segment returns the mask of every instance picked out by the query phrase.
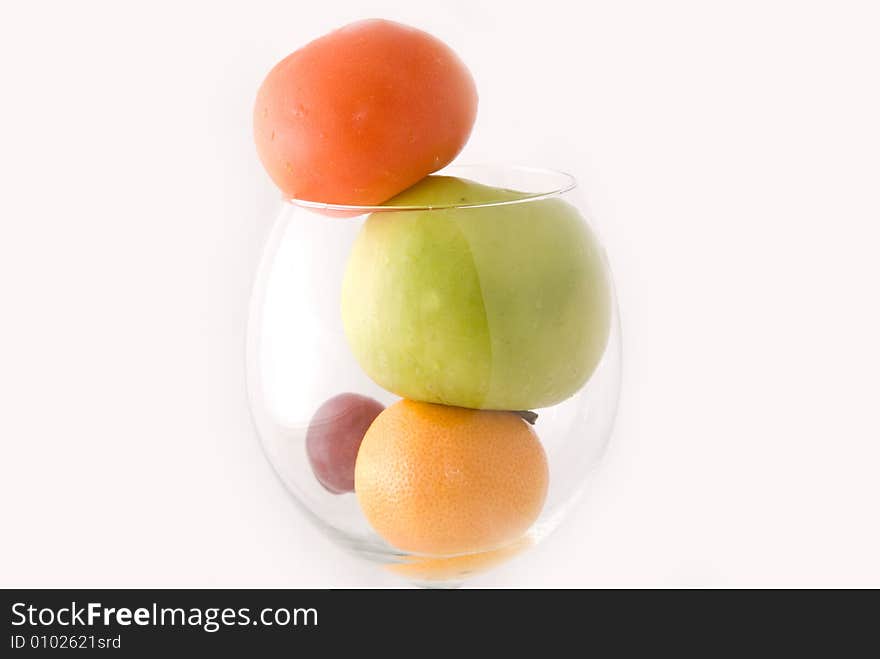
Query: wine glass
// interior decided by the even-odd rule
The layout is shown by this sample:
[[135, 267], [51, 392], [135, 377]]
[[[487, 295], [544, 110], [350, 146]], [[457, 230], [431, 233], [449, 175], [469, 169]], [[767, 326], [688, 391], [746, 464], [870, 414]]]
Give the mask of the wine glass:
[[[426, 586], [457, 586], [470, 576], [501, 563], [545, 538], [569, 513], [601, 457], [610, 438], [619, 392], [620, 366], [620, 331], [616, 301], [605, 254], [588, 221], [575, 179], [566, 173], [519, 166], [468, 165], [448, 167], [438, 174], [457, 177], [498, 189], [518, 191], [517, 198], [402, 206], [341, 206], [298, 200], [284, 200], [259, 264], [252, 295], [246, 348], [249, 401], [258, 433], [269, 462], [302, 510], [330, 538], [354, 554], [381, 565], [413, 583]], [[406, 386], [388, 386], [388, 378], [377, 377], [376, 364], [355, 351], [341, 308], [342, 291], [356, 241], [371, 217], [394, 223], [419, 214], [421, 221], [453, 221], [475, 227], [491, 213], [498, 218], [515, 210], [521, 225], [510, 224], [511, 232], [531, 227], [540, 237], [540, 225], [552, 209], [563, 209], [594, 241], [606, 291], [603, 322], [589, 322], [584, 326], [594, 334], [591, 352], [549, 357], [563, 360], [546, 377], [559, 379], [579, 362], [591, 360], [573, 387], [551, 392], [539, 375], [517, 385], [515, 366], [498, 364], [496, 377], [482, 400], [491, 409], [508, 409], [503, 402], [540, 401], [528, 412], [514, 409], [530, 421], [544, 451], [549, 474], [542, 511], [524, 532], [499, 544], [463, 552], [426, 552], [393, 545], [373, 528], [354, 493], [333, 494], [316, 477], [306, 452], [306, 435], [315, 412], [328, 399], [350, 391], [389, 406], [412, 393]], [[565, 318], [553, 319], [553, 301], [566, 294], [569, 282], [558, 277], [528, 283], [535, 307], [533, 323], [558, 333], [561, 348], [573, 338]], [[498, 283], [497, 255], [484, 249], [473, 257], [473, 266], [482, 283], [485, 296], [505, 285], [505, 269]], [[555, 264], [555, 254], [540, 254], [542, 242], [520, 257], [540, 274], [540, 260]], [[506, 332], [504, 315], [496, 313], [486, 327], [493, 340]], [[490, 237], [501, 251], [512, 241], [530, 240], [503, 233]], [[455, 313], [454, 292], [444, 299], [449, 314]], [[517, 398], [515, 392], [530, 390], [534, 398]], [[431, 381], [417, 391], [434, 391]], [[442, 371], [450, 364], [434, 365]]]

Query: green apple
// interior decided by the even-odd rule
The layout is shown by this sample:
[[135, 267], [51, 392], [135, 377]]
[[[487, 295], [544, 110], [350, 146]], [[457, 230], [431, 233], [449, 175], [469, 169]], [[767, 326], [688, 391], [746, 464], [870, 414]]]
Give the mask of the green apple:
[[374, 382], [397, 395], [415, 400], [480, 409], [525, 410], [549, 406], [570, 397], [586, 383], [598, 364], [607, 343], [611, 316], [611, 294], [603, 251], [584, 219], [571, 204], [554, 197], [524, 201], [529, 195], [453, 177], [430, 176], [386, 203], [390, 206], [436, 206], [432, 209], [376, 211], [367, 218], [356, 240], [347, 264], [342, 293], [342, 314], [345, 332], [356, 359]]

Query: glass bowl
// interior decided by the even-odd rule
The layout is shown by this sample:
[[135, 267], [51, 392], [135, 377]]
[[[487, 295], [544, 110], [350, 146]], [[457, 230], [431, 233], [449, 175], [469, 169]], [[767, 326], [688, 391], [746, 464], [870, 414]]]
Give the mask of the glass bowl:
[[[572, 508], [609, 442], [618, 399], [620, 371], [620, 332], [616, 300], [605, 253], [589, 223], [575, 180], [566, 173], [525, 167], [472, 165], [449, 167], [439, 173], [522, 194], [461, 201], [457, 198], [436, 203], [370, 207], [338, 206], [298, 200], [284, 200], [259, 265], [251, 300], [246, 352], [249, 400], [255, 424], [267, 457], [290, 493], [313, 522], [341, 546], [421, 586], [458, 586], [468, 577], [497, 565], [547, 537]], [[307, 456], [306, 436], [315, 412], [326, 400], [345, 392], [361, 394], [388, 406], [406, 397], [473, 408], [508, 409], [521, 413], [530, 400], [534, 432], [543, 448], [549, 475], [542, 509], [524, 531], [477, 549], [433, 551], [391, 544], [371, 526], [355, 493], [333, 494], [318, 481]], [[476, 331], [486, 333], [490, 356], [471, 354], [470, 335], [451, 336], [450, 328], [462, 329], [455, 268], [441, 267], [436, 279], [424, 270], [433, 253], [427, 252], [423, 262], [396, 253], [367, 255], [382, 266], [391, 260], [410, 277], [372, 277], [362, 272], [346, 273], [356, 242], [368, 223], [401, 228], [407, 222], [430, 222], [433, 228], [454, 224], [467, 256], [466, 270], [477, 277], [486, 310]], [[594, 318], [561, 311], [584, 272], [605, 281], [605, 298]], [[573, 251], [556, 236], [544, 241], [553, 213], [564, 212], [576, 235], [591, 238], [593, 271], [571, 262]], [[351, 286], [348, 316], [369, 315], [373, 320], [366, 333], [345, 325], [343, 287]], [[526, 352], [533, 339], [522, 328], [534, 324], [534, 339], [546, 353], [537, 362]], [[434, 314], [435, 325], [405, 325], [411, 314]], [[464, 394], [448, 386], [482, 376], [480, 385]], [[410, 341], [410, 362], [401, 364], [397, 342]], [[519, 354], [504, 353], [513, 333], [522, 341]], [[428, 310], [412, 310], [413, 289]], [[424, 336], [394, 334], [405, 326]], [[405, 299], [408, 306], [389, 307], [389, 301]], [[400, 242], [389, 242], [388, 250], [400, 249]], [[512, 295], [516, 310], [505, 307]], [[472, 358], [473, 369], [462, 367]], [[426, 283], [412, 283], [421, 275]], [[418, 462], [405, 468], [419, 470]], [[495, 227], [481, 233], [480, 226]]]

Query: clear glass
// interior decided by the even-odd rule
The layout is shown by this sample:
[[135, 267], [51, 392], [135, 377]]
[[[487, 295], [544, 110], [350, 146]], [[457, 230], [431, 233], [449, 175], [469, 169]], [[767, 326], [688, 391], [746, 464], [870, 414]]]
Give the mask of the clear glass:
[[600, 360], [586, 383], [569, 398], [538, 410], [534, 428], [545, 451], [549, 468], [549, 484], [542, 513], [519, 540], [477, 554], [439, 555], [416, 554], [393, 547], [375, 532], [365, 517], [354, 493], [332, 494], [314, 476], [305, 449], [305, 435], [315, 411], [326, 400], [345, 391], [372, 397], [387, 406], [402, 398], [384, 389], [369, 377], [355, 357], [344, 330], [341, 301], [344, 274], [353, 245], [367, 218], [376, 213], [389, 215], [425, 212], [434, 214], [455, 213], [464, 221], [514, 205], [529, 205], [535, 221], [540, 221], [542, 204], [557, 198], [574, 209], [589, 228], [588, 216], [574, 179], [568, 174], [535, 168], [473, 165], [449, 167], [439, 173], [528, 194], [514, 201], [494, 200], [459, 205], [358, 207], [327, 205], [295, 200], [285, 201], [266, 244], [253, 289], [247, 340], [248, 389], [252, 413], [264, 450], [282, 482], [310, 519], [333, 540], [361, 557], [380, 564], [417, 585], [459, 585], [468, 577], [500, 563], [546, 537], [566, 517], [600, 459], [610, 438], [619, 392], [621, 342], [617, 306], [604, 249], [599, 248], [610, 291], [610, 329]]

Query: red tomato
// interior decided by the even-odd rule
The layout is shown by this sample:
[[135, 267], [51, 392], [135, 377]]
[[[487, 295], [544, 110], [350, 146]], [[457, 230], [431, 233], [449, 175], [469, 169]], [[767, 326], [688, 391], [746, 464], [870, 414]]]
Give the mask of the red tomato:
[[313, 41], [275, 65], [259, 88], [254, 113], [254, 136], [259, 157], [272, 179], [287, 197], [336, 204], [368, 205], [381, 203], [449, 163], [460, 152], [471, 132], [477, 109], [477, 92], [472, 76], [457, 55], [441, 41], [422, 31], [389, 21], [372, 19], [351, 24]]

